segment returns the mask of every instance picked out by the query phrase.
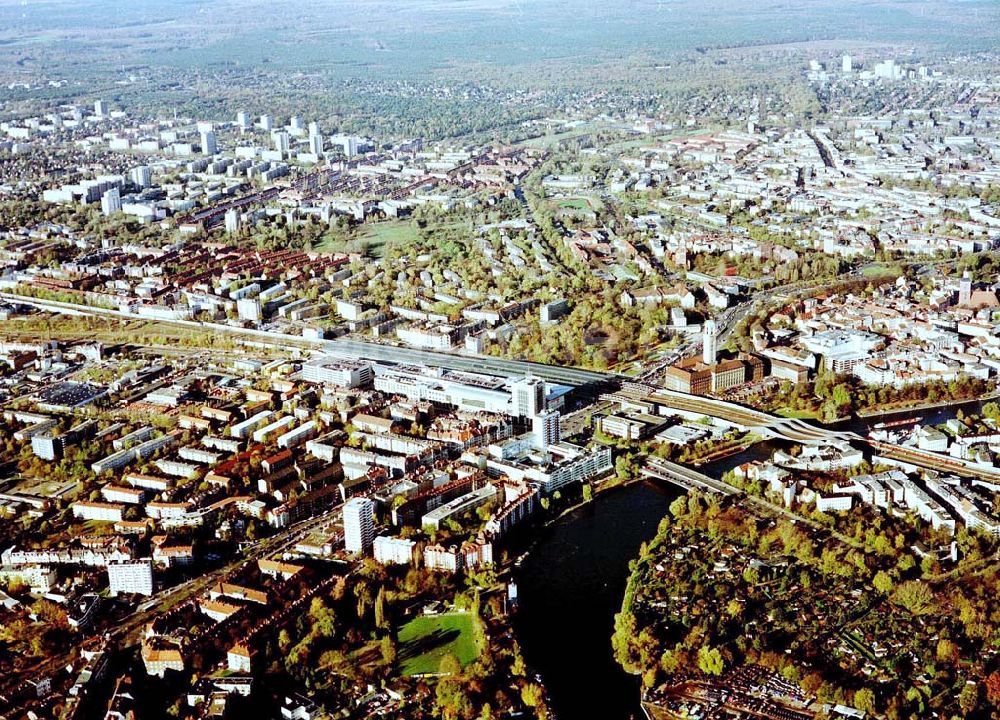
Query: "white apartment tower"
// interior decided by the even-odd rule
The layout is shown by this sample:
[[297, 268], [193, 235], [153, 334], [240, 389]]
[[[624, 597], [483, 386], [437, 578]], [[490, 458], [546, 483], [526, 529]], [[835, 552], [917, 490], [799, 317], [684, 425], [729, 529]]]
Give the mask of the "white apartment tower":
[[538, 378], [526, 377], [512, 383], [512, 415], [523, 418], [533, 418], [541, 414], [545, 408], [545, 391], [544, 382]]
[[959, 305], [966, 305], [971, 301], [972, 287], [972, 281], [969, 271], [964, 271], [961, 279], [959, 289]]
[[288, 154], [290, 147], [290, 137], [288, 133], [283, 131], [279, 131], [272, 133], [272, 137], [275, 149], [283, 154]]
[[201, 133], [201, 143], [202, 154], [210, 156], [215, 155], [218, 151], [217, 141], [215, 133], [213, 130], [203, 130]]
[[231, 209], [226, 212], [224, 217], [225, 231], [230, 234], [235, 233], [239, 230], [241, 223], [241, 216], [239, 210], [235, 209]]
[[149, 188], [152, 184], [152, 173], [150, 167], [146, 166], [139, 166], [130, 170], [130, 179], [135, 185], [141, 188]]
[[117, 187], [113, 187], [104, 192], [101, 198], [101, 204], [102, 212], [106, 217], [114, 213], [120, 211], [122, 206], [120, 192]]
[[716, 364], [717, 358], [717, 327], [714, 320], [709, 319], [704, 323], [703, 334], [703, 362], [707, 365], [712, 366]]
[[345, 533], [345, 548], [348, 553], [369, 555], [372, 550], [374, 539], [374, 504], [371, 500], [361, 497], [354, 497], [347, 501], [343, 508], [343, 518]]
[[842, 58], [842, 72], [847, 73], [851, 73], [853, 70], [853, 61], [850, 55], [845, 54]]
[[552, 445], [558, 444], [561, 438], [561, 417], [559, 411], [544, 411], [532, 418], [532, 431], [533, 441], [536, 446], [543, 449]]

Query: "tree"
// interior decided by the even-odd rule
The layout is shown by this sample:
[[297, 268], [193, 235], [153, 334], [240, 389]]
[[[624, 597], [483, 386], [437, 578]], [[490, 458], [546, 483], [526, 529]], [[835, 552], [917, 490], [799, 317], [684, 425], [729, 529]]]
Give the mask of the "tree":
[[614, 617], [615, 631], [612, 637], [612, 645], [615, 657], [619, 664], [628, 670], [636, 667], [638, 662], [635, 651], [634, 640], [639, 632], [635, 617], [632, 612], [624, 609]]
[[380, 586], [379, 590], [376, 597], [375, 606], [375, 622], [377, 628], [384, 629], [388, 627], [388, 623], [386, 617], [386, 595], [384, 586]]
[[893, 581], [890, 575], [880, 569], [875, 575], [872, 582], [874, 588], [881, 593], [887, 595], [893, 590]]
[[724, 669], [724, 661], [718, 648], [712, 648], [706, 645], [700, 648], [698, 652], [697, 661], [699, 669], [706, 675], [717, 676], [721, 675]]
[[313, 631], [320, 637], [328, 638], [336, 636], [336, 620], [334, 612], [321, 597], [314, 597], [310, 604], [309, 616], [312, 623]]
[[386, 666], [391, 667], [395, 664], [397, 656], [396, 644], [392, 636], [393, 635], [387, 635], [382, 639], [380, 647], [383, 661]]
[[994, 671], [987, 676], [984, 682], [987, 697], [991, 704], [996, 707], [1000, 707], [1000, 671]]
[[919, 580], [910, 580], [897, 587], [891, 597], [893, 603], [918, 616], [930, 613], [935, 607], [933, 593], [929, 585]]
[[522, 687], [521, 694], [521, 698], [525, 705], [531, 708], [537, 708], [542, 705], [544, 697], [544, 691], [537, 683], [528, 683]]
[[959, 648], [955, 642], [946, 638], [941, 638], [937, 643], [935, 655], [938, 662], [949, 664], [953, 664], [959, 657]]
[[959, 697], [959, 706], [965, 716], [970, 714], [975, 708], [978, 703], [979, 695], [979, 689], [978, 684], [970, 681], [965, 683]]
[[865, 688], [858, 689], [854, 696], [854, 707], [870, 715], [874, 715], [876, 711], [875, 704], [875, 696], [872, 690]]
[[439, 666], [439, 671], [442, 675], [451, 676], [459, 675], [461, 672], [461, 664], [455, 655], [448, 653], [442, 657]]

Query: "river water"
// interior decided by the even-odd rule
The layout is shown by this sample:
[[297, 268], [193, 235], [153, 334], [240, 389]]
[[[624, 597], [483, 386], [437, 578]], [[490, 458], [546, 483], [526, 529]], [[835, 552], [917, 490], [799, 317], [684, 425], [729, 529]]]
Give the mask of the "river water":
[[657, 525], [681, 490], [643, 482], [599, 495], [595, 501], [572, 512], [546, 530], [515, 576], [518, 582], [520, 609], [515, 617], [515, 629], [528, 665], [541, 674], [558, 720], [626, 720], [640, 717], [638, 679], [625, 673], [613, 658], [610, 644], [614, 614], [619, 610], [628, 574], [628, 561], [637, 556], [641, 543], [655, 535]]
[[[641, 544], [653, 536], [671, 501], [682, 492], [673, 486], [643, 482], [601, 494], [593, 502], [568, 514], [540, 534], [537, 544], [514, 575], [519, 587], [520, 607], [513, 623], [529, 666], [541, 674], [558, 720], [628, 720], [641, 717], [638, 678], [626, 674], [613, 659], [610, 641], [613, 630], [613, 618], [620, 608], [627, 578], [629, 561], [637, 556]], [[870, 426], [880, 421], [918, 416], [935, 425], [954, 417], [957, 406], [892, 414], [885, 417], [846, 421], [833, 427], [866, 434]], [[699, 469], [716, 478], [737, 465], [752, 460], [769, 458], [776, 444], [762, 443]], [[966, 413], [976, 413], [978, 403], [961, 404]]]

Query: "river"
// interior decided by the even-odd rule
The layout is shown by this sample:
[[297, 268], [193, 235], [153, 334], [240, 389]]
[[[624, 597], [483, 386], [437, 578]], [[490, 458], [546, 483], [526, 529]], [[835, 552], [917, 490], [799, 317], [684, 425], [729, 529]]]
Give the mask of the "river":
[[[628, 720], [641, 717], [638, 678], [626, 674], [614, 660], [610, 644], [614, 615], [620, 608], [628, 573], [628, 562], [638, 555], [640, 545], [654, 535], [658, 524], [681, 491], [671, 485], [642, 482], [600, 494], [593, 502], [572, 511], [541, 532], [536, 544], [514, 575], [519, 587], [520, 608], [514, 620], [515, 629], [529, 666], [541, 674], [558, 720]], [[926, 423], [939, 424], [954, 416], [959, 406], [969, 414], [979, 411], [977, 401], [928, 410], [899, 412], [882, 418], [846, 421], [832, 427], [866, 434], [870, 426], [884, 419], [923, 417]], [[706, 474], [718, 478], [735, 466], [748, 461], [769, 458], [777, 444], [765, 442], [700, 468]]]
[[670, 503], [681, 491], [670, 486], [641, 483], [610, 491], [567, 515], [546, 530], [517, 573], [520, 607], [515, 619], [515, 627], [527, 664], [541, 674], [558, 720], [628, 720], [631, 716], [640, 717], [638, 679], [625, 673], [613, 658], [610, 644], [614, 614], [619, 610], [628, 574], [628, 561], [637, 556], [641, 543], [651, 538]]

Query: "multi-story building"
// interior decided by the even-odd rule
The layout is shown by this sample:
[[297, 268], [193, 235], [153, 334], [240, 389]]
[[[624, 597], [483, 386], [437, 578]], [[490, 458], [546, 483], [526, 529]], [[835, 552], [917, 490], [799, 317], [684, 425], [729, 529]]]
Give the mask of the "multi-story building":
[[152, 184], [152, 173], [150, 167], [146, 166], [138, 166], [130, 171], [129, 176], [133, 184], [141, 188], [149, 188]]
[[427, 546], [424, 551], [424, 565], [429, 570], [437, 570], [455, 573], [462, 571], [464, 557], [459, 548], [455, 547], [447, 548], [441, 545], [438, 544]]
[[706, 365], [698, 358], [692, 357], [681, 361], [667, 368], [664, 373], [664, 386], [669, 389], [695, 395], [704, 395], [710, 392], [712, 384], [712, 372], [710, 367]]
[[715, 364], [717, 359], [717, 329], [716, 324], [713, 319], [708, 319], [705, 323], [703, 329], [703, 361], [706, 365], [711, 366]]
[[65, 438], [62, 436], [54, 436], [47, 433], [40, 433], [31, 435], [31, 444], [33, 453], [41, 459], [49, 461], [55, 461], [62, 457], [64, 450], [64, 444]]
[[74, 516], [81, 519], [87, 520], [111, 522], [121, 522], [124, 518], [124, 506], [116, 503], [105, 503], [85, 501], [80, 501], [72, 504], [72, 508]]
[[374, 380], [374, 371], [370, 362], [355, 360], [350, 360], [324, 356], [309, 360], [302, 365], [301, 374], [303, 380], [309, 382], [334, 385], [341, 387], [350, 388], [368, 385]]
[[250, 436], [255, 429], [263, 425], [273, 416], [273, 412], [265, 410], [255, 414], [249, 418], [231, 426], [229, 429], [232, 437], [240, 439], [244, 439]]
[[548, 495], [568, 485], [598, 477], [611, 471], [613, 467], [610, 448], [604, 447], [589, 451], [564, 443], [548, 447], [545, 452], [534, 452], [516, 437], [505, 443], [490, 446], [486, 461], [487, 472], [493, 477], [507, 476], [511, 481], [536, 483], [543, 494]]
[[202, 153], [204, 155], [214, 155], [218, 153], [218, 148], [216, 136], [214, 130], [203, 130], [200, 135], [200, 141]]
[[190, 502], [148, 502], [145, 507], [146, 512], [149, 517], [155, 519], [181, 518], [187, 515], [192, 506]]
[[122, 207], [121, 197], [119, 188], [114, 187], [105, 191], [101, 197], [101, 203], [102, 213], [107, 216], [120, 211]]
[[712, 366], [711, 371], [711, 388], [712, 392], [719, 393], [740, 385], [746, 382], [747, 376], [747, 368], [741, 360], [737, 359], [733, 359], [720, 362]]
[[154, 591], [152, 559], [147, 558], [128, 562], [112, 563], [107, 566], [109, 589], [110, 594], [114, 596], [120, 593], [150, 596]]
[[241, 673], [251, 673], [252, 661], [253, 654], [251, 649], [246, 644], [238, 643], [230, 648], [227, 653], [227, 664], [230, 671]]
[[545, 409], [545, 392], [544, 381], [538, 378], [526, 377], [511, 384], [511, 414], [523, 418], [533, 418], [541, 414]]
[[179, 434], [172, 433], [160, 437], [151, 439], [133, 447], [122, 450], [93, 463], [91, 468], [95, 474], [100, 474], [106, 471], [120, 469], [134, 460], [148, 457], [158, 450], [174, 443]]
[[283, 416], [261, 427], [253, 432], [252, 436], [254, 443], [259, 443], [267, 441], [273, 435], [281, 434], [289, 429], [296, 421], [294, 417], [290, 416]]
[[410, 564], [413, 560], [415, 542], [408, 539], [385, 536], [379, 536], [374, 539], [373, 548], [375, 561], [384, 564]]
[[8, 582], [15, 581], [21, 582], [27, 585], [33, 593], [43, 594], [50, 592], [56, 584], [58, 577], [55, 568], [39, 565], [31, 565], [17, 566], [1, 565], [0, 570], [0, 581]]
[[512, 395], [510, 382], [504, 379], [476, 373], [460, 372], [440, 368], [406, 365], [379, 365], [374, 366], [374, 389], [384, 393], [403, 396], [412, 402], [428, 401], [469, 411], [510, 414]]
[[[175, 643], [164, 642], [157, 640], [143, 642], [140, 654], [148, 675], [164, 677], [167, 671], [183, 672], [185, 667], [184, 658], [179, 645]], [[134, 717], [130, 715], [126, 717]]]
[[273, 133], [272, 134], [272, 139], [274, 144], [275, 150], [283, 155], [287, 154], [290, 149], [290, 137], [288, 133], [284, 131], [278, 131]]
[[544, 411], [532, 417], [532, 437], [537, 447], [544, 448], [559, 443], [561, 436], [561, 428], [560, 423], [561, 417], [559, 411]]
[[535, 511], [538, 492], [535, 488], [527, 484], [501, 483], [501, 488], [503, 495], [501, 508], [488, 520], [485, 531], [494, 540], [503, 537], [517, 524], [528, 517]]
[[315, 421], [307, 421], [307, 422], [277, 437], [276, 443], [279, 448], [293, 448], [305, 443], [317, 434], [318, 427]]
[[112, 503], [138, 505], [144, 501], [145, 493], [141, 489], [118, 486], [109, 484], [101, 487], [101, 494], [107, 502]]
[[368, 555], [372, 550], [374, 539], [374, 503], [367, 498], [355, 497], [347, 501], [343, 508], [343, 517], [345, 537], [345, 549], [349, 553]]
[[487, 484], [479, 488], [437, 507], [423, 515], [420, 522], [423, 527], [439, 528], [443, 522], [451, 518], [474, 510], [490, 502], [496, 498], [498, 492], [495, 486], [491, 484]]

